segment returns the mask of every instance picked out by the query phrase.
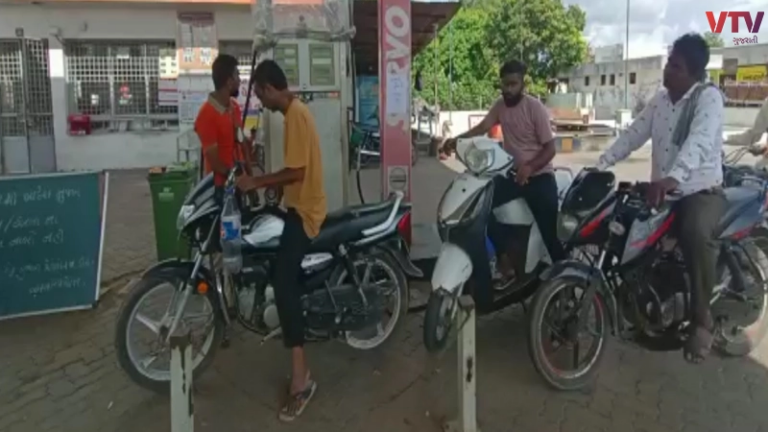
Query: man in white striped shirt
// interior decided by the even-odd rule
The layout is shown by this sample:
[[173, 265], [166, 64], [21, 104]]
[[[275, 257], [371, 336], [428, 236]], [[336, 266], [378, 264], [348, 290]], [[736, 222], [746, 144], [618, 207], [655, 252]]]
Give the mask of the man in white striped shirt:
[[693, 310], [691, 333], [685, 348], [685, 359], [697, 363], [702, 361], [711, 349], [713, 324], [709, 308], [711, 292], [716, 283], [717, 244], [715, 240], [715, 229], [725, 209], [726, 202], [722, 189], [722, 130], [724, 106], [722, 95], [714, 85], [703, 83], [709, 58], [709, 49], [704, 39], [698, 34], [686, 34], [675, 41], [664, 69], [664, 88], [653, 97], [632, 124], [600, 158], [599, 167], [604, 169], [624, 159], [650, 139], [652, 143], [652, 158], [651, 185], [647, 197], [650, 205], [658, 207], [667, 193], [677, 189], [682, 195], [676, 210], [677, 235], [690, 277], [692, 293], [691, 298]]

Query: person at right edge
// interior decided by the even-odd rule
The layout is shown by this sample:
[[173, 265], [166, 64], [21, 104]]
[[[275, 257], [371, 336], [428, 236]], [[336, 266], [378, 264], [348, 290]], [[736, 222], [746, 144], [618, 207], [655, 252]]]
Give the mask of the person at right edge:
[[759, 165], [764, 166], [766, 157], [768, 159], [768, 145], [758, 144], [763, 135], [768, 131], [768, 98], [763, 103], [755, 118], [753, 126], [741, 133], [728, 136], [725, 141], [726, 145], [749, 147], [749, 151], [755, 155], [762, 155], [763, 159]]
[[301, 302], [301, 289], [300, 285], [301, 263], [311, 243], [311, 239], [317, 236], [326, 217], [327, 206], [323, 183], [322, 163], [318, 133], [314, 119], [308, 107], [289, 90], [286, 75], [276, 62], [267, 59], [258, 65], [253, 73], [255, 93], [265, 108], [284, 114], [284, 168], [277, 172], [256, 177], [242, 176], [237, 179], [238, 186], [243, 192], [268, 187], [284, 187], [284, 204], [287, 210], [273, 274], [277, 309], [285, 346], [291, 350], [292, 364], [292, 375], [288, 401], [279, 411], [279, 419], [290, 422], [300, 416], [316, 391], [317, 385], [311, 378], [304, 355], [305, 329], [304, 317]]
[[[457, 140], [486, 134], [496, 124], [501, 124], [504, 148], [514, 157], [515, 177], [499, 176], [494, 178], [493, 208], [495, 208], [521, 196], [525, 199], [537, 223], [544, 243], [553, 262], [562, 261], [566, 256], [564, 249], [557, 236], [558, 190], [552, 163], [555, 153], [554, 136], [546, 107], [537, 99], [525, 93], [524, 81], [527, 70], [526, 65], [513, 59], [500, 68], [501, 97], [492, 107], [482, 122], [463, 134], [448, 140], [443, 144], [442, 152], [449, 155], [455, 151]], [[488, 228], [490, 238], [498, 252], [499, 267], [506, 280], [515, 272], [509, 254], [511, 245], [503, 240], [508, 237], [501, 230], [501, 225], [492, 218]]]
[[668, 193], [675, 190], [683, 196], [676, 203], [676, 232], [691, 283], [692, 319], [684, 349], [685, 360], [698, 364], [707, 357], [713, 342], [714, 325], [709, 306], [711, 294], [716, 282], [717, 245], [715, 235], [716, 227], [725, 210], [726, 201], [722, 188], [722, 141], [724, 101], [719, 89], [710, 83], [705, 83], [706, 69], [710, 56], [707, 43], [699, 34], [691, 33], [682, 36], [674, 42], [663, 72], [663, 88], [650, 101], [629, 127], [600, 158], [597, 168], [602, 170], [624, 159], [651, 139], [652, 143], [651, 183], [647, 193], [648, 204], [657, 208]]

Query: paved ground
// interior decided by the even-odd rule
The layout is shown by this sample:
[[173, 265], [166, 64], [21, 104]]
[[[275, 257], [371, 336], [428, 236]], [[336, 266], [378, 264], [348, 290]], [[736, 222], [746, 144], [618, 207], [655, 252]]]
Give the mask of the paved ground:
[[[684, 431], [743, 432], [768, 431], [768, 377], [765, 366], [768, 360], [765, 344], [751, 358], [732, 360], [712, 359], [700, 367], [685, 366], [679, 353], [664, 354], [648, 353], [613, 340], [604, 359], [599, 379], [588, 392], [563, 394], [547, 389], [532, 368], [525, 346], [525, 318], [518, 307], [481, 319], [478, 325], [478, 409], [482, 431], [557, 432], [575, 431], [644, 432]], [[310, 346], [309, 357], [319, 383], [319, 393], [303, 418], [294, 425], [279, 425], [275, 418], [279, 392], [284, 388], [287, 356], [278, 343], [259, 344], [256, 337], [238, 330], [229, 349], [219, 351], [212, 368], [199, 382], [195, 402], [197, 431], [340, 431], [361, 432], [438, 431], [441, 422], [456, 409], [455, 353], [452, 349], [439, 359], [427, 356], [421, 345], [421, 314], [412, 315], [386, 348], [375, 352], [356, 352], [337, 343]], [[168, 399], [145, 391], [132, 384], [116, 366], [113, 344], [114, 318], [121, 298], [120, 289], [106, 295], [98, 310], [0, 322], [0, 432], [106, 432], [169, 431]], [[113, 279], [139, 271], [154, 260], [149, 203], [143, 173], [127, 172], [113, 175], [105, 264], [105, 279]], [[445, 179], [453, 175], [432, 161], [423, 161], [414, 175], [417, 181], [415, 222], [431, 222]], [[621, 177], [641, 179], [648, 175], [647, 155], [641, 155], [621, 167]], [[594, 164], [594, 155], [580, 154], [557, 158], [559, 162], [577, 166]]]

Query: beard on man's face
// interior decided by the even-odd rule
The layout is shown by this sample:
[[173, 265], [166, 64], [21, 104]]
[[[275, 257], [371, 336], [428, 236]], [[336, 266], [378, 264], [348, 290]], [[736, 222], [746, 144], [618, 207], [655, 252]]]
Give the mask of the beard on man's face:
[[511, 107], [515, 106], [521, 101], [523, 96], [522, 92], [517, 94], [507, 93], [502, 93], [502, 97], [506, 106]]
[[239, 97], [240, 93], [239, 88], [234, 88], [236, 89], [232, 89], [230, 93], [231, 97], [235, 98]]

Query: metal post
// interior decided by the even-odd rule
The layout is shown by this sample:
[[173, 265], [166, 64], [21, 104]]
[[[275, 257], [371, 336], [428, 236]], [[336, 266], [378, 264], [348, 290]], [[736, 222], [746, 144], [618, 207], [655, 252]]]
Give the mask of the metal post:
[[171, 355], [171, 432], [193, 432], [194, 428], [194, 417], [193, 413], [194, 409], [193, 396], [193, 370], [192, 355], [191, 334], [187, 333], [182, 335], [174, 335], [170, 337]]
[[481, 432], [477, 426], [476, 403], [476, 366], [475, 343], [476, 330], [474, 301], [471, 296], [466, 295], [459, 298], [460, 320], [465, 324], [459, 329], [458, 362], [458, 419], [447, 424], [445, 428], [446, 432]]
[[433, 29], [435, 48], [434, 62], [433, 66], [434, 74], [434, 96], [435, 94], [434, 103], [435, 107], [437, 107], [439, 103], [438, 90], [439, 92], [439, 55], [440, 45], [438, 39], [438, 25], [434, 23]]
[[[453, 104], [453, 90], [454, 86], [453, 77], [453, 40], [452, 21], [450, 21], [448, 25], [449, 25], [449, 84], [449, 120], [452, 124], [452, 113], [456, 107]], [[436, 123], [439, 122], [439, 118], [436, 119]]]
[[[520, 29], [522, 29], [524, 21], [523, 0], [519, 0], [518, 10], [518, 14]], [[524, 37], [526, 36], [521, 34], [519, 40], [519, 59], [522, 63], [523, 59], [523, 51]]]
[[624, 53], [625, 57], [624, 64], [624, 76], [625, 80], [624, 97], [624, 108], [628, 110], [628, 88], [629, 82], [628, 59], [629, 52], [628, 50], [629, 46], [630, 4], [630, 0], [626, 0], [626, 28]]

